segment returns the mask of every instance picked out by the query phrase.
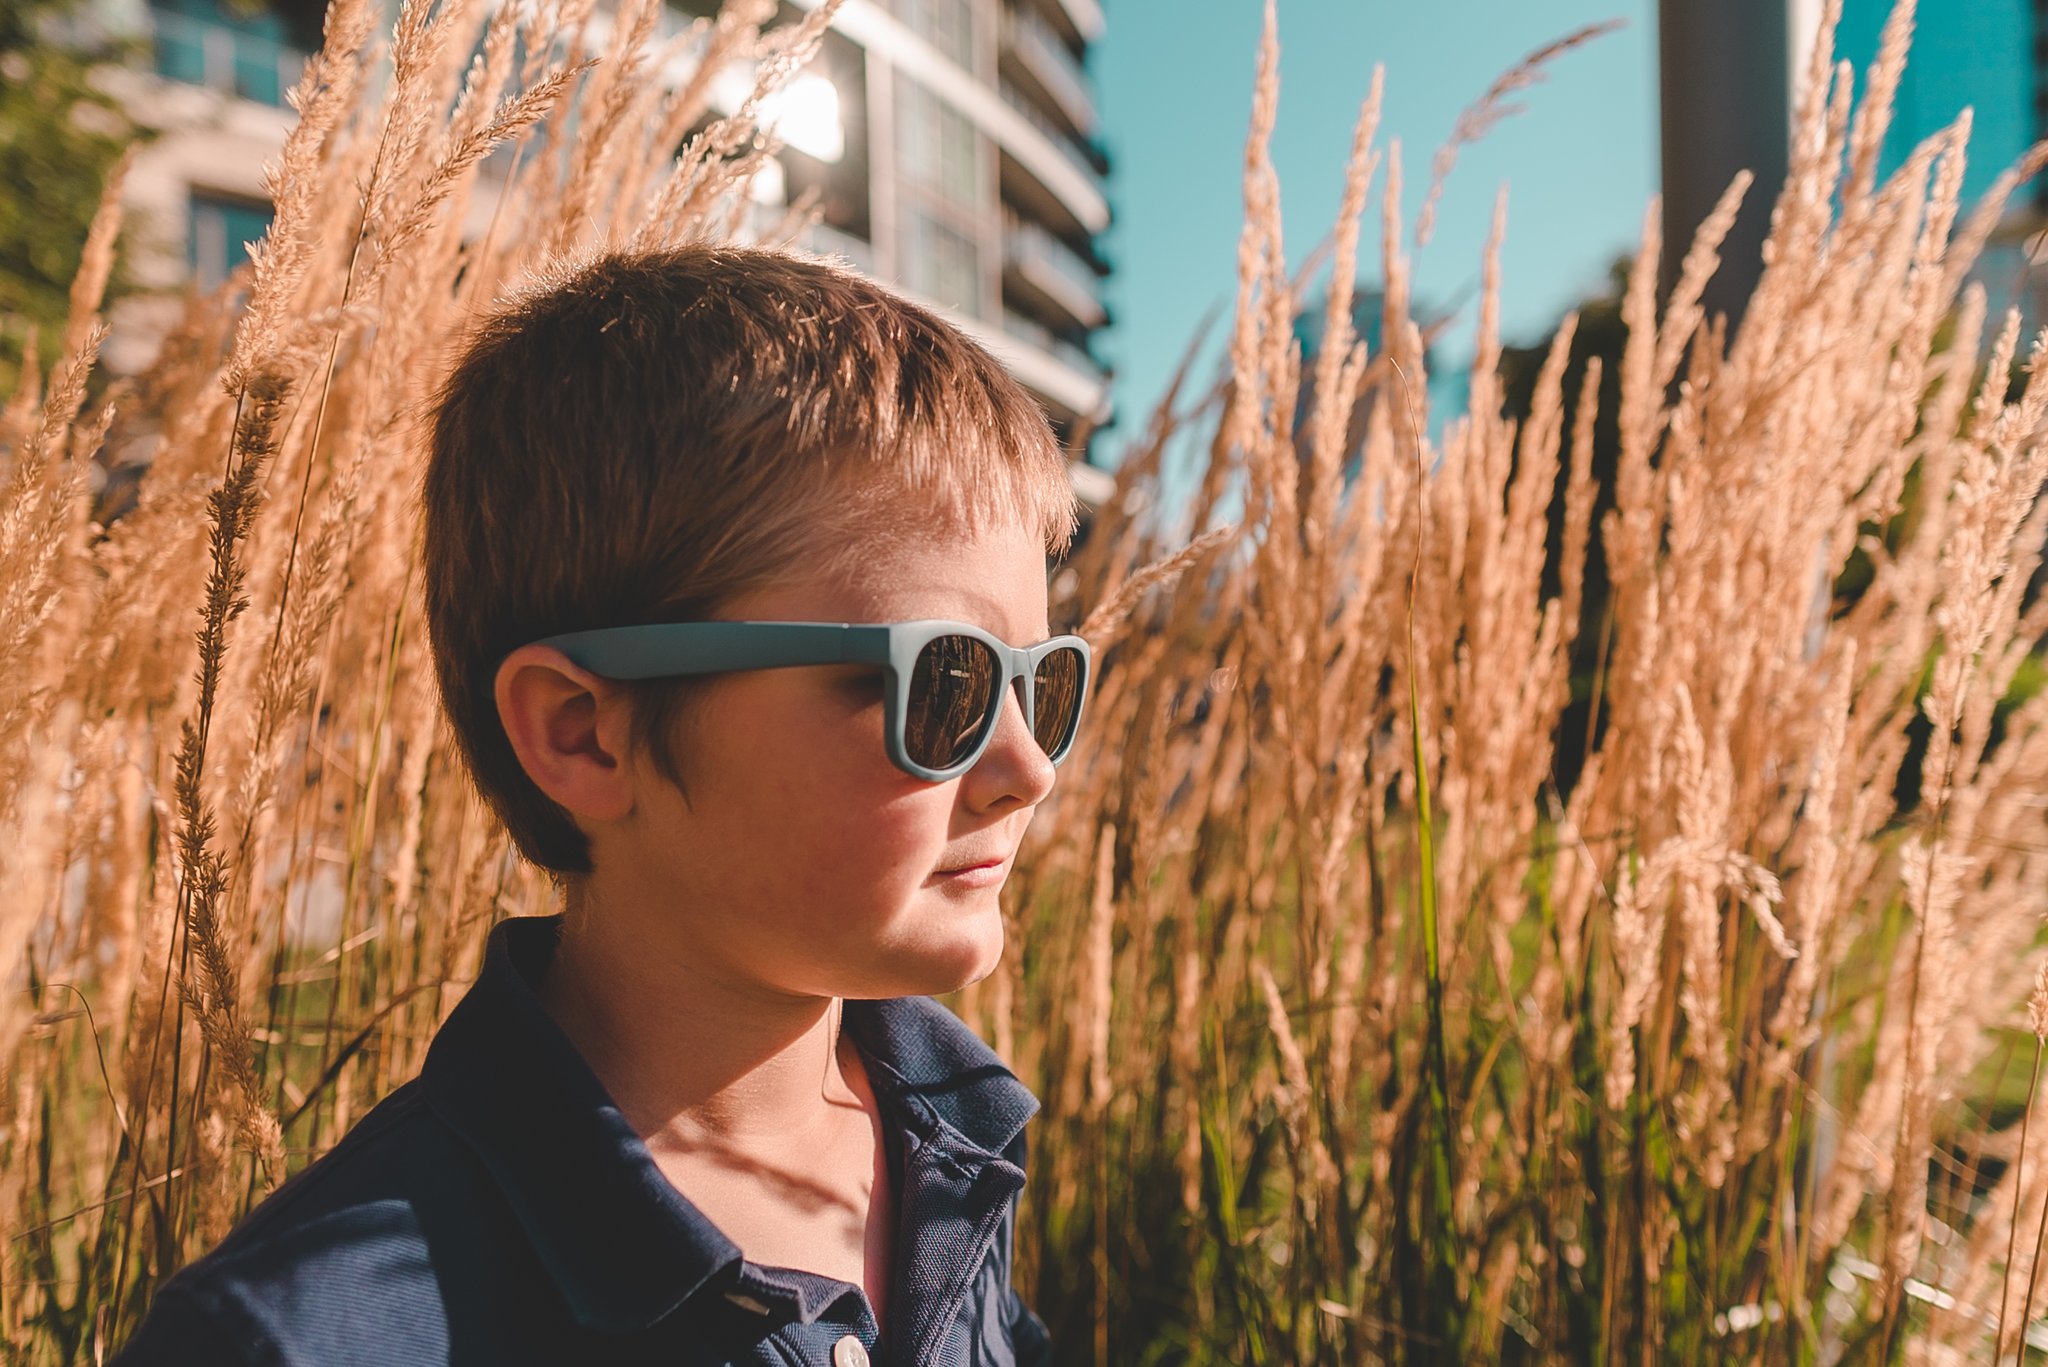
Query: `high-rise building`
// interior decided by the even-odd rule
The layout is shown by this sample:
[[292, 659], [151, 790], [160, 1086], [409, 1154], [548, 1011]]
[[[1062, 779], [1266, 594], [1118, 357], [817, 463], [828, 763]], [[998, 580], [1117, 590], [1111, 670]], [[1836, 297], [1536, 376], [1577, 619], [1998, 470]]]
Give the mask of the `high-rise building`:
[[[1710, 307], [1738, 315], [1761, 266], [1758, 249], [1787, 159], [1792, 113], [1818, 31], [1824, 0], [1736, 0], [1708, 5], [1688, 0], [1659, 0], [1664, 193], [1668, 276], [1675, 270], [1685, 244], [1739, 167], [1755, 170], [1760, 179], [1724, 252], [1722, 270], [1707, 295]], [[1972, 127], [1962, 195], [1972, 201], [2048, 130], [2048, 0], [1921, 0], [1915, 11], [1911, 49], [1881, 150], [1880, 175], [1896, 171], [1922, 143], [1971, 109]], [[2040, 236], [2048, 215], [2048, 177], [2014, 196], [1971, 277], [1984, 286], [1994, 315], [2017, 303], [2030, 327], [2048, 318], [2048, 255]], [[1859, 103], [1896, 0], [1843, 0], [1833, 55], [1852, 64]]]
[[[845, 0], [816, 60], [779, 95], [769, 113], [785, 148], [755, 187], [757, 228], [781, 220], [783, 206], [813, 195], [823, 215], [808, 241], [943, 312], [998, 356], [1042, 402], [1064, 439], [1074, 441], [1108, 417], [1108, 379], [1089, 351], [1092, 336], [1109, 321], [1102, 288], [1108, 269], [1095, 244], [1111, 218], [1103, 181], [1109, 169], [1084, 56], [1105, 25], [1100, 0]], [[127, 194], [138, 233], [133, 274], [144, 285], [215, 284], [236, 265], [269, 221], [261, 168], [279, 149], [292, 117], [283, 100], [318, 33], [323, 0], [275, 0], [252, 14], [223, 0], [93, 0], [110, 22], [149, 36], [152, 69], [127, 73], [123, 102], [164, 134], [149, 145], [130, 176]], [[154, 341], [148, 300], [134, 302], [109, 363], [137, 365]], [[734, 109], [752, 84], [747, 71], [733, 68], [714, 87], [714, 107]], [[717, 9], [716, 0], [668, 0], [673, 30]], [[1073, 474], [1083, 499], [1100, 501], [1109, 477], [1082, 461]], [[819, 0], [784, 1], [783, 20], [798, 19]]]
[[[936, 305], [1003, 360], [1043, 402], [1063, 436], [1071, 437], [1107, 416], [1107, 382], [1089, 350], [1090, 337], [1109, 321], [1102, 288], [1108, 268], [1095, 245], [1111, 219], [1103, 182], [1109, 168], [1084, 54], [1105, 25], [1100, 0], [848, 0], [835, 15], [820, 58], [786, 90], [775, 126], [785, 142], [779, 172], [760, 188], [769, 205], [815, 193], [823, 213], [811, 245], [844, 256], [915, 298]], [[716, 0], [670, 0], [683, 11], [711, 12]], [[729, 107], [746, 93], [736, 73], [722, 94]], [[1104, 483], [1083, 469], [1084, 495]], [[818, 0], [799, 0], [785, 10], [813, 9]]]
[[[1897, 170], [1923, 141], [1954, 122], [1966, 107], [1972, 111], [1972, 125], [1963, 189], [1966, 208], [2048, 131], [2048, 0], [1922, 0], [1916, 10], [1912, 45], [1883, 147], [1880, 174]], [[2048, 177], [2015, 196], [1972, 276], [1984, 285], [1994, 317], [2017, 302], [2031, 327], [2048, 319], [2048, 250], [2034, 240], [2044, 227]], [[1891, 0], [1844, 0], [1835, 55], [1855, 64], [1859, 99], [1892, 7]]]

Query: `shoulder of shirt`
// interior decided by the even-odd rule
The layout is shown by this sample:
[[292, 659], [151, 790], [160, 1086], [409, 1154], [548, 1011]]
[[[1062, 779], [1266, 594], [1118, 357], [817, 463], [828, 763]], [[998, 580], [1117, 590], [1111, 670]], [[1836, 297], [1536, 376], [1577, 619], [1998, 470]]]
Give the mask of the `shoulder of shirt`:
[[364, 1115], [328, 1152], [287, 1180], [249, 1212], [201, 1264], [216, 1257], [231, 1259], [255, 1251], [298, 1226], [355, 1207], [404, 1194], [409, 1174], [435, 1156], [420, 1146], [426, 1132], [441, 1128], [426, 1103], [420, 1083], [416, 1078], [400, 1086]]
[[[430, 1319], [439, 1303], [416, 1201], [436, 1167], [461, 1161], [451, 1135], [444, 1145], [435, 1133], [440, 1129], [415, 1081], [403, 1085], [365, 1115], [334, 1148], [284, 1183], [238, 1223], [215, 1248], [177, 1273], [163, 1285], [134, 1346], [154, 1348], [152, 1329], [171, 1345], [172, 1357], [141, 1355], [138, 1362], [183, 1361], [178, 1352], [193, 1337], [216, 1337], [255, 1364], [296, 1361], [288, 1347], [307, 1323], [318, 1324], [340, 1314], [364, 1316], [366, 1335], [392, 1320]], [[371, 1285], [380, 1289], [374, 1300], [364, 1294]]]

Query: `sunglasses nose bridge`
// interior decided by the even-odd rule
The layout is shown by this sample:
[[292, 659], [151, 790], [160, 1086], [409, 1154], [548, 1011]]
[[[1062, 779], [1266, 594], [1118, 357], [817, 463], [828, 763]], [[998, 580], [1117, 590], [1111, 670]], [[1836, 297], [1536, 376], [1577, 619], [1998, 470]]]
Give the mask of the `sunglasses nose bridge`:
[[984, 748], [994, 740], [1003, 723], [1002, 717], [1008, 695], [1015, 693], [1026, 732], [1035, 740], [1037, 727], [1035, 685], [1032, 665], [1026, 652], [1018, 650], [1003, 663], [1009, 674], [996, 692], [991, 716], [986, 729]]
[[1010, 682], [1018, 693], [1021, 707], [1028, 728], [1035, 732], [1036, 720], [1034, 671], [1027, 653], [1019, 651], [1013, 654], [1010, 663], [1012, 674]]

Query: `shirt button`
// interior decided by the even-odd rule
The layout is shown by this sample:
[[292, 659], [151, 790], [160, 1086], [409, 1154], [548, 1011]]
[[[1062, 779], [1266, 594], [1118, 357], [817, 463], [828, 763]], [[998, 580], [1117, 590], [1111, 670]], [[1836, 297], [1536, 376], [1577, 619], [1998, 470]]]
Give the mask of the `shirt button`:
[[834, 1367], [869, 1367], [869, 1356], [859, 1338], [849, 1334], [839, 1339], [834, 1345], [832, 1358]]

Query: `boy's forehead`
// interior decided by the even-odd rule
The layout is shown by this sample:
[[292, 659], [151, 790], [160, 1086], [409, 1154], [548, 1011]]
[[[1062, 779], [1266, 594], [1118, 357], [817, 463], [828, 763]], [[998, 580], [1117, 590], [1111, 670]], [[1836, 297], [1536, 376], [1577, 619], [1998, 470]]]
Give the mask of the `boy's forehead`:
[[842, 532], [801, 561], [794, 576], [750, 597], [760, 608], [786, 603], [789, 619], [879, 621], [945, 618], [978, 624], [1018, 644], [1043, 638], [1047, 630], [1046, 553], [1036, 533], [1015, 522], [972, 528], [935, 524], [919, 534]]

